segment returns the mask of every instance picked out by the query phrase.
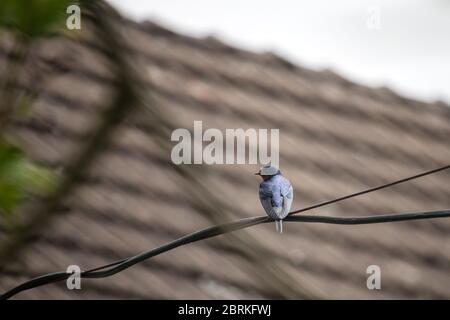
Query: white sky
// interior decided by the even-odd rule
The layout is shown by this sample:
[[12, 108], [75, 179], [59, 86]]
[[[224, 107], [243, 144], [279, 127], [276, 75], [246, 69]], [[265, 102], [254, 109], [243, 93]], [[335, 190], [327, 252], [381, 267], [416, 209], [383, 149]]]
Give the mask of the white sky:
[[[213, 35], [232, 45], [255, 51], [273, 51], [294, 62], [313, 69], [329, 68], [354, 81], [373, 86], [385, 85], [404, 95], [428, 101], [440, 99], [450, 103], [450, 0], [328, 0], [300, 1], [276, 0], [214, 0], [107, 0], [127, 16], [139, 20], [150, 19], [174, 30], [188, 35], [201, 36]], [[379, 15], [380, 29], [368, 28], [369, 23], [378, 19], [370, 19], [378, 9]]]

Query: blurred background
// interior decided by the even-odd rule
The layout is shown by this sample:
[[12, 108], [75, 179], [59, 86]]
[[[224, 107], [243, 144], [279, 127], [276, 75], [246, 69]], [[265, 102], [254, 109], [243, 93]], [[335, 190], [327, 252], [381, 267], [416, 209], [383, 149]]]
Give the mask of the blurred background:
[[[189, 6], [181, 1], [24, 1], [5, 1], [0, 3], [0, 97], [0, 288], [2, 292], [36, 276], [77, 265], [84, 270], [134, 255], [211, 225], [264, 214], [258, 198], [259, 179], [253, 175], [258, 165], [174, 165], [171, 160], [171, 133], [179, 127], [192, 131], [194, 119], [203, 121], [204, 128], [280, 129], [280, 167], [295, 189], [293, 210], [449, 164], [450, 155], [449, 60], [447, 5], [446, 1], [397, 1], [395, 5], [387, 1], [299, 2], [195, 2]], [[25, 291], [14, 298], [24, 299], [286, 299], [394, 299], [449, 298], [450, 221], [446, 219], [353, 226], [299, 223], [285, 223], [283, 235], [276, 234], [274, 224], [265, 224], [184, 246], [143, 262], [112, 277], [97, 280], [82, 279], [82, 290], [68, 290], [64, 282]], [[315, 210], [308, 213], [343, 217], [440, 210], [450, 208], [449, 170]], [[367, 289], [367, 268], [373, 264], [381, 268], [381, 290]], [[75, 3], [81, 10], [81, 29], [68, 29], [66, 8]]]
[[180, 32], [202, 37], [212, 35], [241, 48], [259, 51], [273, 51], [294, 62], [315, 70], [330, 68], [349, 79], [364, 84], [374, 86], [389, 86], [404, 95], [430, 101], [438, 99], [449, 101], [450, 65], [450, 45], [447, 41], [450, 27], [450, 2], [443, 0], [415, 0], [411, 1], [365, 0], [361, 1], [347, 0], [337, 2], [322, 0], [312, 2], [304, 1], [227, 1], [213, 2], [205, 0], [199, 0], [188, 3], [180, 0], [160, 1], [147, 1], [135, 0], [129, 1], [107, 0], [126, 15], [139, 21], [150, 19]]

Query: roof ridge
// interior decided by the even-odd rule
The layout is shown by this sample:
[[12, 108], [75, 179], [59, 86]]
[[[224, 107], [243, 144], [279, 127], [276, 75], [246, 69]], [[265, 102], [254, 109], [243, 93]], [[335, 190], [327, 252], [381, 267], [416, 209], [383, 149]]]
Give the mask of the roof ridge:
[[436, 112], [441, 112], [447, 116], [450, 116], [450, 104], [444, 101], [437, 99], [432, 102], [424, 101], [417, 98], [406, 96], [397, 92], [391, 88], [384, 85], [376, 86], [365, 85], [351, 80], [331, 69], [326, 67], [318, 70], [307, 68], [289, 60], [278, 53], [271, 51], [259, 52], [243, 49], [228, 43], [218, 38], [214, 35], [209, 35], [202, 38], [189, 35], [173, 30], [165, 26], [161, 23], [150, 20], [145, 20], [138, 22], [125, 18], [121, 21], [129, 26], [154, 36], [160, 36], [169, 37], [181, 42], [189, 46], [218, 52], [253, 60], [257, 59], [264, 64], [284, 69], [285, 70], [302, 74], [310, 79], [321, 81], [332, 81], [344, 87], [352, 87], [364, 91], [363, 95], [368, 95], [378, 100], [386, 98], [403, 103], [407, 103], [410, 107], [419, 108], [423, 108], [423, 106], [431, 107]]

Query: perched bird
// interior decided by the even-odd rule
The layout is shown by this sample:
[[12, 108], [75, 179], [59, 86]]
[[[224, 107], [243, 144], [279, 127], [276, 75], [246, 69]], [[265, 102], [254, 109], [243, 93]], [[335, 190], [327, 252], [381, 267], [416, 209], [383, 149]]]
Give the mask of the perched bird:
[[263, 180], [260, 185], [259, 192], [259, 197], [263, 207], [265, 210], [268, 216], [275, 220], [276, 228], [279, 233], [283, 232], [282, 220], [289, 214], [293, 199], [293, 188], [289, 180], [283, 176], [278, 168], [270, 164], [260, 167], [260, 171], [254, 174], [261, 176]]

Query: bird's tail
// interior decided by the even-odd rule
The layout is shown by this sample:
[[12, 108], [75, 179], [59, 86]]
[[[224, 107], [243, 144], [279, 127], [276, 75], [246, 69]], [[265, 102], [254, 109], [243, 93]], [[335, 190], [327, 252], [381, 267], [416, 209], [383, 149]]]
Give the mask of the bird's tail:
[[276, 228], [277, 232], [281, 233], [279, 234], [283, 233], [283, 221], [281, 220], [275, 220]]

